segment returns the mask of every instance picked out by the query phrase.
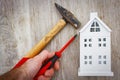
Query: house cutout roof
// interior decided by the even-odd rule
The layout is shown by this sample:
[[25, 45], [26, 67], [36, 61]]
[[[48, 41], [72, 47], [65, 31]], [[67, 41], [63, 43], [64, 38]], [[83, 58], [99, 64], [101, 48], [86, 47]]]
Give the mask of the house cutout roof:
[[90, 21], [78, 32], [83, 32], [88, 26], [89, 28], [89, 24], [94, 20], [96, 19], [100, 22], [98, 23], [101, 23], [106, 30], [110, 32], [111, 32], [111, 29], [98, 17], [97, 12], [94, 12], [90, 14]]

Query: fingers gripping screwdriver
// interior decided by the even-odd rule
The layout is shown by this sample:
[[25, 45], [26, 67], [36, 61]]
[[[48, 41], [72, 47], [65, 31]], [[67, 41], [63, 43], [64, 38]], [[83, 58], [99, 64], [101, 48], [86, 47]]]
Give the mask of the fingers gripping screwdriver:
[[60, 50], [55, 52], [55, 55], [51, 58], [44, 64], [43, 64], [41, 68], [37, 74], [34, 78], [34, 80], [38, 80], [37, 79], [40, 75], [44, 75], [44, 74], [46, 71], [47, 70], [53, 67], [55, 63], [61, 56], [63, 51], [69, 46], [72, 41], [76, 38], [77, 34], [75, 35], [63, 46]]

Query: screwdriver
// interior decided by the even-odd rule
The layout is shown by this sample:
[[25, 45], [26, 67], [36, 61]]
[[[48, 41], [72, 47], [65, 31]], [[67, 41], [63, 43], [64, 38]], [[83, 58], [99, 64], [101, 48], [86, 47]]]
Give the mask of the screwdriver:
[[62, 53], [70, 44], [77, 36], [77, 34], [75, 34], [62, 48], [58, 51], [56, 51], [54, 56], [51, 58], [44, 64], [42, 66], [37, 74], [34, 78], [34, 80], [38, 80], [37, 79], [40, 75], [44, 75], [44, 74], [46, 71], [47, 70], [53, 67], [56, 61], [61, 57]]

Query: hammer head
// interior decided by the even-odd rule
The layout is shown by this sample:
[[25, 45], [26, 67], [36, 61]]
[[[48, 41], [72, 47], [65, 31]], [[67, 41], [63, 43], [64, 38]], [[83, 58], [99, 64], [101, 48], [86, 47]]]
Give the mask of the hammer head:
[[80, 25], [80, 23], [77, 19], [72, 13], [61, 6], [56, 3], [55, 4], [55, 5], [58, 10], [63, 17], [64, 20], [65, 18], [65, 22], [66, 21], [72, 25], [76, 28], [78, 28]]

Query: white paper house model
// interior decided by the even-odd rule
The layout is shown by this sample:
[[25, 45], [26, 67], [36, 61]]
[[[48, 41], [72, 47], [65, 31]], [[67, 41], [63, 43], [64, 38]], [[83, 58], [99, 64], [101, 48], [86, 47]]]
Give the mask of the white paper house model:
[[78, 72], [78, 76], [113, 76], [113, 72], [111, 72], [111, 29], [102, 21], [98, 18], [97, 13], [91, 13], [90, 17], [90, 21], [80, 30], [80, 66]]

